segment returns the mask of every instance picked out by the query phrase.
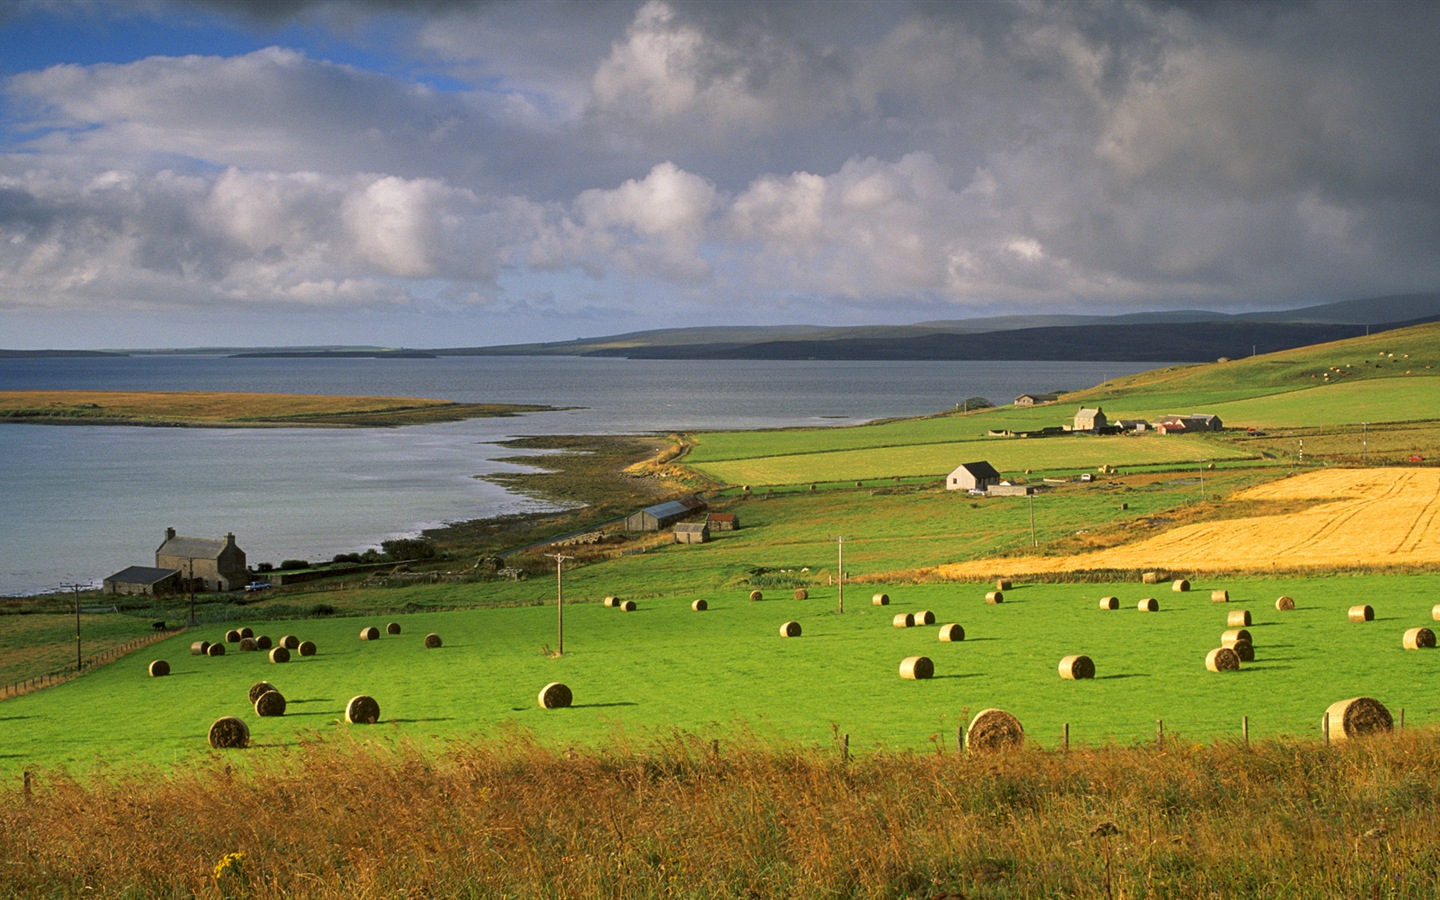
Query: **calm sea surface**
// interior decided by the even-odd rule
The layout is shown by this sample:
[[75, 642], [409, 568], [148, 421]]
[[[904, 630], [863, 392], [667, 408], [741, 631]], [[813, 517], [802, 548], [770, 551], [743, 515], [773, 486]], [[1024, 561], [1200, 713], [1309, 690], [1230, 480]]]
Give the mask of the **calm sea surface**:
[[290, 558], [325, 559], [446, 522], [545, 508], [531, 499], [509, 493], [475, 476], [517, 469], [495, 459], [519, 455], [497, 443], [515, 436], [853, 424], [877, 418], [935, 413], [978, 395], [1003, 404], [1022, 392], [1084, 388], [1113, 377], [1157, 367], [1156, 363], [1028, 362], [687, 362], [525, 357], [456, 357], [428, 360], [315, 360], [237, 359], [209, 356], [138, 357], [92, 359], [0, 360], [0, 389], [186, 390], [431, 397], [466, 402], [535, 403], [571, 410], [398, 429], [221, 429], [0, 425], [0, 595], [19, 595], [94, 583], [129, 565], [150, 565], [167, 526], [185, 535], [218, 538], [233, 531], [252, 564]]

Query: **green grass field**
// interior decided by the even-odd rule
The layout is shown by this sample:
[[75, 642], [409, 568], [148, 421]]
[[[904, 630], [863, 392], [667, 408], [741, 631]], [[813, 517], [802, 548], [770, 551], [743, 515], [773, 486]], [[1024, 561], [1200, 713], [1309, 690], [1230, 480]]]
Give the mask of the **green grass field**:
[[[0, 771], [53, 767], [100, 772], [111, 766], [180, 764], [209, 755], [205, 732], [219, 715], [239, 715], [251, 725], [255, 755], [277, 753], [309, 741], [368, 739], [432, 742], [521, 729], [546, 742], [596, 744], [625, 735], [652, 738], [673, 729], [706, 735], [828, 745], [837, 733], [850, 734], [852, 749], [953, 747], [956, 731], [972, 714], [992, 705], [1012, 711], [1040, 745], [1056, 746], [1067, 722], [1075, 744], [1130, 743], [1153, 735], [1160, 719], [1167, 733], [1198, 740], [1238, 737], [1244, 715], [1254, 737], [1287, 734], [1319, 736], [1320, 715], [1330, 702], [1356, 695], [1375, 696], [1415, 725], [1440, 723], [1440, 695], [1435, 688], [1440, 652], [1402, 650], [1403, 630], [1429, 623], [1440, 575], [1254, 580], [1197, 583], [1188, 595], [1139, 584], [1018, 584], [999, 606], [984, 603], [985, 585], [945, 584], [891, 587], [891, 606], [872, 606], [876, 585], [850, 584], [840, 616], [835, 588], [813, 588], [805, 601], [777, 589], [757, 604], [743, 591], [685, 593], [643, 600], [630, 614], [590, 601], [566, 606], [565, 656], [554, 659], [543, 651], [557, 645], [553, 605], [395, 616], [405, 631], [371, 643], [358, 640], [359, 628], [385, 620], [327, 619], [264, 623], [264, 634], [293, 633], [320, 645], [317, 656], [278, 665], [233, 647], [220, 658], [190, 656], [189, 643], [208, 634], [198, 629], [57, 688], [7, 701], [0, 713], [6, 732]], [[1252, 613], [1257, 659], [1237, 673], [1209, 674], [1203, 658], [1218, 643], [1228, 612], [1244, 609]], [[258, 719], [247, 704], [247, 688], [259, 679], [275, 683], [291, 704], [284, 718]], [[895, 629], [892, 615], [923, 610], [966, 628], [963, 643], [940, 643], [937, 626]], [[362, 692], [378, 699], [384, 720], [373, 728], [342, 724], [345, 702]], [[1060, 658], [1074, 652], [1095, 659], [1095, 681], [1063, 682], [1056, 671]], [[540, 710], [536, 694], [556, 679], [573, 687], [576, 706], [567, 710]], [[899, 679], [900, 660], [913, 654], [931, 657], [937, 674], [930, 682]], [[1345, 610], [1362, 601], [1376, 607], [1376, 622], [1349, 624]], [[149, 678], [145, 666], [156, 657], [171, 662], [172, 676]], [[1296, 611], [1277, 613], [1272, 603], [1281, 592], [1296, 597]], [[789, 619], [802, 624], [801, 637], [781, 639], [777, 629]], [[421, 646], [428, 630], [442, 634], [446, 645], [431, 651]], [[1161, 611], [1143, 614], [1134, 607], [1145, 596], [1157, 597]], [[1120, 610], [1100, 611], [1096, 600], [1110, 593], [1120, 598]], [[1210, 603], [1211, 587], [1229, 588], [1232, 603]], [[694, 613], [689, 603], [706, 596], [711, 609]]]

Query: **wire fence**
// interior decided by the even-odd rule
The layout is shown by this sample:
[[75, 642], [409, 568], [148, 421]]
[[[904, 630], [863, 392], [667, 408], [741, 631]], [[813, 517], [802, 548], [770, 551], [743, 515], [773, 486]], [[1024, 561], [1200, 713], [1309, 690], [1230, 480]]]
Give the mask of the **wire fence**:
[[99, 653], [82, 658], [79, 669], [63, 669], [0, 685], [0, 700], [9, 699], [74, 680], [82, 675], [138, 650], [172, 637], [185, 629], [178, 628], [173, 630], [158, 631], [154, 634], [143, 636], [109, 648]]

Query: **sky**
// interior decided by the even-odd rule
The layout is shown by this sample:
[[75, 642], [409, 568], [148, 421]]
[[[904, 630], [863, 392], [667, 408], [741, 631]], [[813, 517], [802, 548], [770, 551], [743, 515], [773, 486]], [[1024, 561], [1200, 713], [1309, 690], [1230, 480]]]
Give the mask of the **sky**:
[[1267, 309], [1440, 289], [1440, 3], [1414, 2], [1193, 2], [1003, 0], [882, 2], [628, 0], [10, 0], [0, 7], [0, 349], [346, 345], [436, 348], [572, 339], [654, 328], [744, 324], [897, 324], [1004, 314]]

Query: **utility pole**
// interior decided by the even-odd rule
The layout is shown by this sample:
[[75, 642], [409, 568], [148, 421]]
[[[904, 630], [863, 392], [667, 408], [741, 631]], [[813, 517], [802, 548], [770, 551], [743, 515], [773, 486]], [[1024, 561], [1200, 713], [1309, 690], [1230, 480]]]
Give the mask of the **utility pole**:
[[843, 603], [843, 591], [844, 577], [843, 554], [844, 536], [838, 536], [833, 539], [837, 542], [837, 552], [838, 556], [837, 565], [838, 574], [837, 578], [838, 582], [838, 606], [837, 611], [842, 614], [844, 610]]
[[75, 599], [76, 661], [76, 669], [77, 673], [83, 670], [83, 660], [81, 640], [81, 615], [80, 596], [79, 592], [82, 585], [73, 583], [66, 586], [73, 590]]
[[557, 572], [557, 655], [563, 656], [563, 590], [562, 569], [564, 561], [573, 560], [575, 557], [558, 554], [544, 554], [556, 560]]
[[187, 588], [189, 599], [190, 610], [189, 623], [192, 626], [198, 625], [198, 620], [196, 615], [193, 567], [193, 558], [187, 558], [188, 567]]
[[1030, 528], [1033, 547], [1038, 547], [1038, 540], [1036, 534], [1034, 512], [1034, 495], [1031, 493], [1027, 495], [1029, 510]]
[[1362, 422], [1362, 455], [1368, 463], [1368, 422]]

